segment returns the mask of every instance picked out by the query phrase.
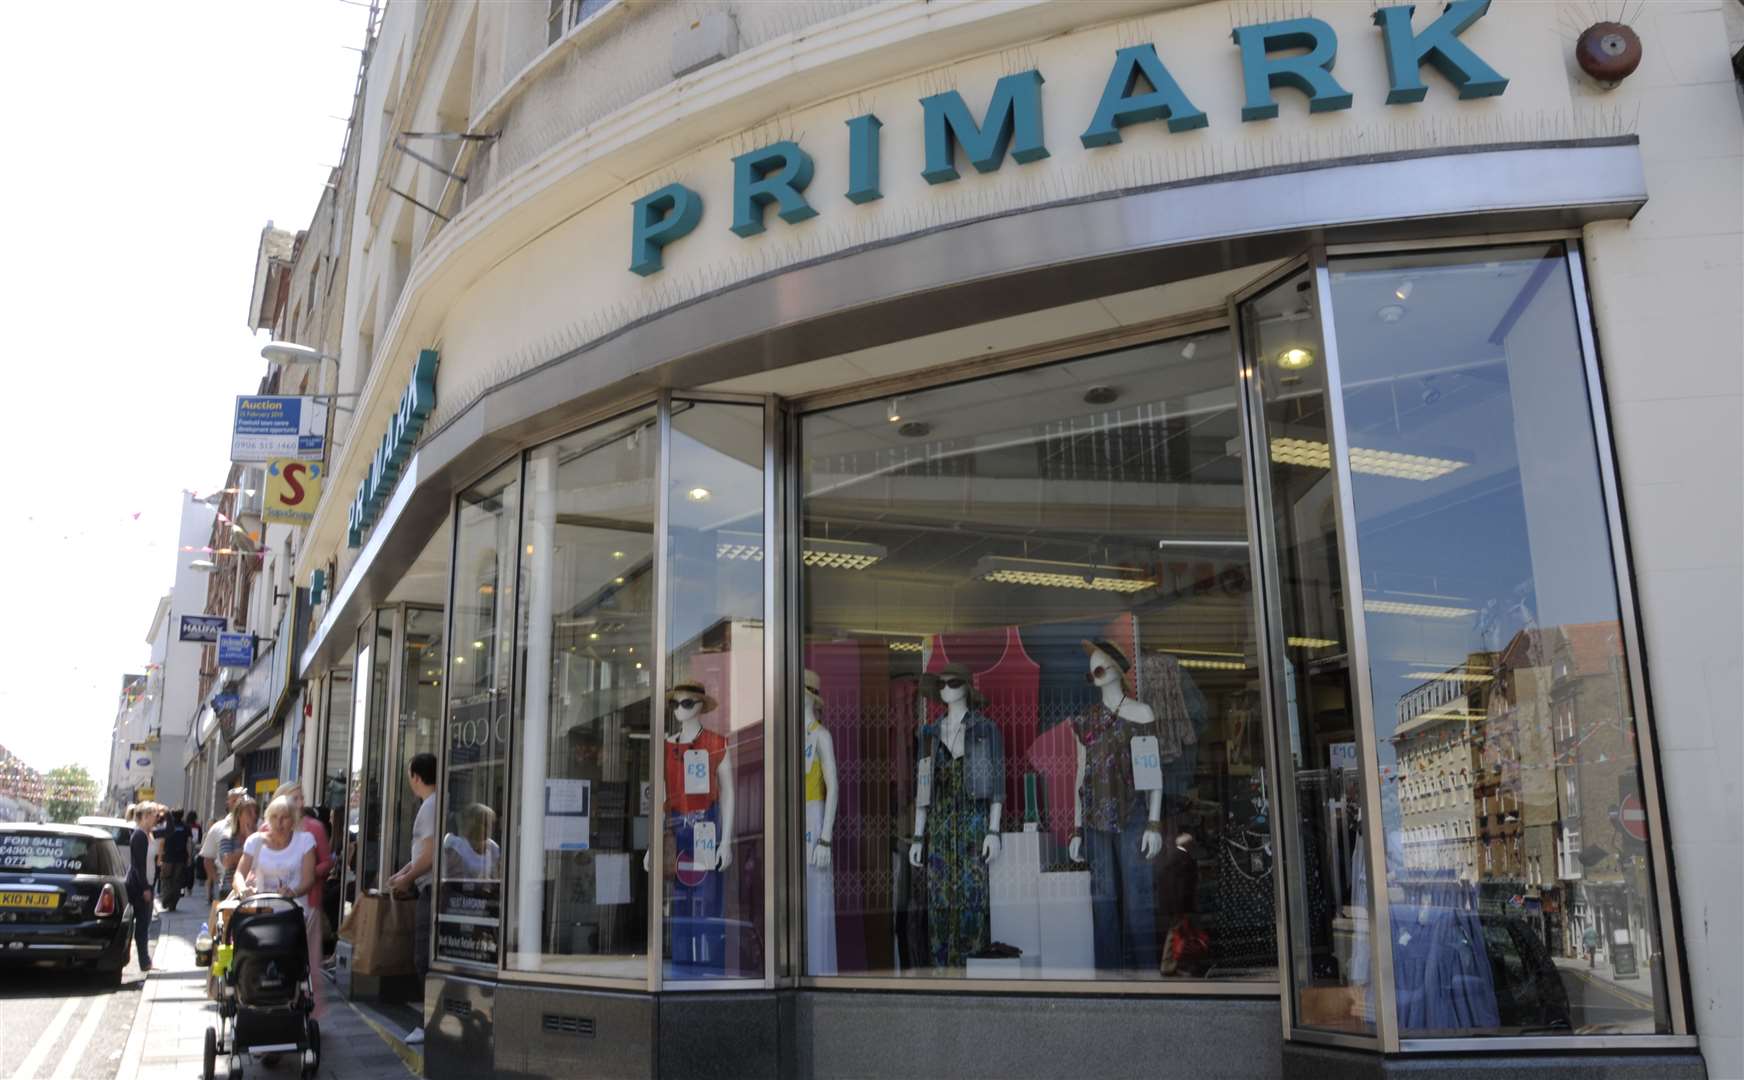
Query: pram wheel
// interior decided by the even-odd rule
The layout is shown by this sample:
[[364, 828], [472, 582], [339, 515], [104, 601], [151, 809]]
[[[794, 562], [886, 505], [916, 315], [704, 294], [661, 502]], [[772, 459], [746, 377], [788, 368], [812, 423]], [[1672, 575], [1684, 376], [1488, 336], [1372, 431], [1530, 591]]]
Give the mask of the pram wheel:
[[307, 1021], [306, 1030], [306, 1048], [303, 1058], [302, 1076], [307, 1077], [313, 1077], [319, 1071], [320, 1057], [320, 1031], [318, 1022], [311, 1018]]
[[203, 1080], [214, 1080], [215, 1076], [217, 1049], [217, 1041], [216, 1032], [210, 1027], [206, 1029], [203, 1050]]
[[232, 1054], [228, 1063], [227, 1074], [228, 1080], [241, 1080], [243, 1073], [243, 1059], [240, 1055]]

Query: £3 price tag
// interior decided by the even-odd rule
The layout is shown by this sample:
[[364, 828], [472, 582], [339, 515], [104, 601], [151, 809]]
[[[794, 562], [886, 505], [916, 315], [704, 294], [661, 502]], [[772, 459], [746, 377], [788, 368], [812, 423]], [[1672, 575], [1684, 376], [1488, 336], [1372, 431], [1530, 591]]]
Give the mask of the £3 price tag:
[[702, 749], [686, 750], [683, 755], [684, 793], [688, 795], [708, 795], [711, 789], [707, 751]]

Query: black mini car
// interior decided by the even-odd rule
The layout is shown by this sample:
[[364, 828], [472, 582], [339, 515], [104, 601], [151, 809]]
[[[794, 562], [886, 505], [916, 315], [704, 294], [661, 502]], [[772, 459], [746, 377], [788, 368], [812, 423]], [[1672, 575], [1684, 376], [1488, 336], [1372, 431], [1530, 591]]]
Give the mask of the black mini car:
[[0, 965], [56, 965], [90, 970], [107, 983], [118, 984], [128, 959], [131, 936], [131, 913], [125, 891], [124, 864], [111, 833], [99, 827], [52, 824], [0, 823]]

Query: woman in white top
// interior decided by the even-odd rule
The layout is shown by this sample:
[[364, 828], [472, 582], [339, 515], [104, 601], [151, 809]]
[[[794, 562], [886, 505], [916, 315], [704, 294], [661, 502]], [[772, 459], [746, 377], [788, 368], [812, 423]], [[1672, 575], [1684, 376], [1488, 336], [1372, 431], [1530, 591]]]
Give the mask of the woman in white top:
[[319, 899], [310, 897], [323, 886], [316, 874], [318, 859], [316, 838], [301, 827], [300, 799], [294, 794], [280, 794], [267, 805], [264, 830], [247, 836], [236, 872], [237, 890], [242, 896], [270, 892], [292, 898], [304, 909], [315, 1020], [324, 1019], [326, 1011], [321, 962]]

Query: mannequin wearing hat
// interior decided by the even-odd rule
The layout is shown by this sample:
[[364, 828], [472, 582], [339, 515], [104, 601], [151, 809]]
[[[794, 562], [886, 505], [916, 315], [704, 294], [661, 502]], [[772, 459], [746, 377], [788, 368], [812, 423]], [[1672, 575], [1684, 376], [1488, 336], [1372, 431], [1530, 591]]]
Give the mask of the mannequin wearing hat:
[[1000, 823], [1005, 782], [1004, 746], [1001, 731], [982, 711], [986, 702], [973, 687], [970, 672], [962, 664], [949, 664], [937, 673], [928, 690], [946, 709], [935, 733], [930, 725], [922, 729], [922, 747], [917, 759], [915, 833], [909, 852], [909, 864], [918, 869], [924, 865], [927, 880], [929, 953], [934, 967], [959, 967], [991, 942], [988, 867], [1001, 854]]
[[722, 975], [726, 961], [723, 872], [731, 865], [735, 794], [732, 762], [726, 737], [703, 726], [700, 718], [718, 705], [700, 684], [689, 682], [676, 685], [666, 695], [677, 727], [664, 740], [665, 826], [673, 855], [665, 885], [669, 901], [667, 959], [678, 974]]
[[835, 904], [831, 843], [839, 798], [836, 761], [832, 737], [822, 723], [821, 679], [815, 671], [805, 670], [803, 706], [805, 723], [803, 749], [803, 784], [805, 800], [805, 892], [807, 928], [806, 949], [807, 975], [836, 975]]
[[1154, 710], [1129, 695], [1125, 679], [1132, 666], [1122, 651], [1103, 638], [1083, 642], [1088, 662], [1087, 680], [1099, 690], [1101, 702], [1072, 720], [1076, 750], [1074, 830], [1067, 853], [1073, 861], [1090, 863], [1093, 936], [1097, 968], [1157, 971], [1159, 959], [1155, 921], [1156, 895], [1153, 861], [1162, 848], [1161, 819], [1162, 795]]

